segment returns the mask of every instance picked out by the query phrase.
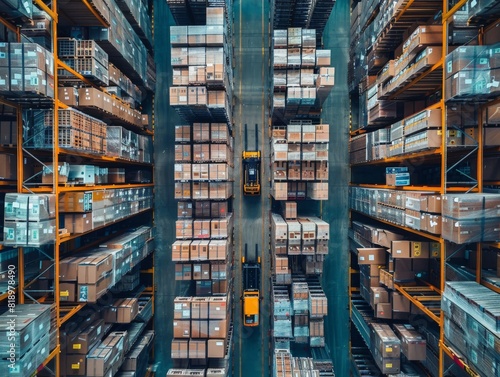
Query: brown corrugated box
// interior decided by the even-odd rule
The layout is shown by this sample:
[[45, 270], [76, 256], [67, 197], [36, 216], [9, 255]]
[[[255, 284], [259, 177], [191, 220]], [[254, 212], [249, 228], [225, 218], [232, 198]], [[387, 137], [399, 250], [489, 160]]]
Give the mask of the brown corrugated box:
[[410, 241], [406, 241], [405, 240], [401, 241], [392, 241], [391, 244], [391, 254], [393, 258], [410, 258]]
[[174, 319], [189, 319], [191, 316], [191, 303], [192, 299], [189, 297], [176, 297], [174, 300]]
[[424, 337], [419, 333], [410, 325], [405, 325], [395, 324], [394, 328], [396, 335], [400, 338], [401, 342], [401, 349], [406, 358], [411, 361], [415, 360], [420, 361], [426, 361], [426, 341]]
[[224, 340], [227, 336], [227, 319], [212, 319], [208, 321], [209, 331], [209, 338], [224, 338]]
[[377, 304], [382, 303], [389, 303], [389, 291], [388, 291], [383, 287], [371, 287], [370, 290], [370, 305], [375, 309]]
[[81, 331], [75, 336], [69, 339], [67, 336], [66, 341], [66, 352], [69, 354], [75, 354], [84, 355], [88, 353], [97, 342], [101, 339], [104, 334], [104, 321], [101, 319], [97, 319], [89, 325], [81, 329]]
[[176, 338], [190, 338], [191, 336], [191, 325], [190, 320], [174, 320], [173, 323], [173, 337]]
[[192, 218], [193, 214], [193, 204], [190, 202], [184, 202], [180, 201], [177, 206], [178, 210], [177, 209], [177, 214], [179, 218]]
[[58, 97], [60, 101], [69, 106], [74, 107], [78, 106], [78, 89], [73, 87], [59, 87], [58, 90]]
[[374, 264], [378, 265], [385, 264], [387, 255], [386, 249], [382, 248], [358, 248], [358, 264]]
[[112, 280], [112, 275], [107, 275], [109, 276], [104, 277], [95, 284], [78, 284], [77, 289], [77, 296], [78, 302], [89, 302], [94, 303], [105, 293], [106, 293], [111, 284]]
[[76, 282], [60, 282], [60, 300], [62, 301], [71, 302], [75, 302], [76, 300], [76, 289], [77, 285]]
[[209, 317], [209, 304], [210, 298], [206, 297], [193, 297], [191, 301], [191, 318], [194, 319], [208, 319]]
[[61, 281], [76, 281], [78, 276], [78, 266], [80, 262], [84, 260], [87, 256], [83, 256], [79, 257], [70, 257], [62, 259], [59, 264], [60, 265], [59, 270], [59, 277]]
[[77, 233], [85, 233], [91, 231], [93, 227], [92, 218], [90, 214], [84, 213], [78, 213], [76, 214], [64, 214], [64, 226], [70, 234]]
[[102, 277], [111, 271], [113, 266], [111, 254], [101, 254], [99, 255], [90, 256], [79, 262], [78, 267], [78, 284], [94, 284], [98, 282]]
[[393, 312], [398, 312], [409, 313], [410, 311], [410, 301], [404, 296], [400, 293], [396, 291], [392, 291], [394, 292], [391, 292], [391, 299], [393, 307]]
[[86, 355], [71, 355], [61, 354], [61, 362], [65, 361], [64, 362], [64, 369], [61, 364], [62, 373], [68, 376], [86, 376]]
[[376, 318], [391, 319], [392, 317], [392, 303], [378, 303], [377, 305], [376, 303], [375, 316]]
[[117, 323], [130, 323], [134, 320], [138, 313], [138, 302], [137, 298], [127, 298], [122, 300], [116, 307], [117, 309]]
[[173, 339], [171, 345], [171, 358], [174, 359], [187, 359], [189, 356], [189, 342], [186, 338], [186, 340]]
[[191, 320], [191, 338], [196, 339], [200, 339], [200, 338], [204, 339], [209, 337], [209, 333], [208, 320], [204, 319], [199, 319], [201, 320]]
[[227, 312], [228, 308], [227, 303], [227, 297], [211, 297], [209, 300], [209, 318], [212, 319], [225, 319], [227, 316]]
[[192, 359], [202, 359], [206, 358], [207, 352], [207, 341], [205, 340], [189, 340], [189, 358]]
[[226, 349], [226, 340], [224, 339], [209, 339], [207, 343], [208, 347], [208, 350], [207, 357], [212, 358], [223, 358], [225, 357]]

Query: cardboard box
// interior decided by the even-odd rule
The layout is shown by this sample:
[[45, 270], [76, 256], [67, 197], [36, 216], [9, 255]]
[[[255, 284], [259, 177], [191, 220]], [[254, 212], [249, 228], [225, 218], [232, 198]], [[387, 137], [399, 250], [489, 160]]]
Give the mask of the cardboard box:
[[227, 336], [227, 322], [226, 318], [221, 320], [210, 320], [208, 321], [209, 331], [209, 338], [226, 338]]
[[60, 356], [64, 361], [65, 365], [64, 372], [67, 376], [86, 376], [86, 355], [64, 355], [66, 354]]
[[432, 213], [436, 213], [440, 214], [442, 210], [442, 205], [441, 196], [439, 195], [428, 195], [427, 198], [427, 204], [426, 211]]
[[399, 241], [392, 241], [391, 244], [391, 254], [393, 258], [410, 258], [411, 255], [410, 250], [410, 241], [401, 240]]
[[171, 345], [171, 358], [174, 359], [187, 359], [189, 354], [189, 342], [186, 338], [186, 340], [182, 339], [173, 339]]
[[391, 186], [406, 186], [410, 185], [410, 173], [396, 173], [394, 174], [386, 174], [386, 185]]
[[74, 336], [66, 338], [66, 353], [71, 354], [86, 355], [102, 338], [104, 334], [104, 320], [100, 319], [97, 319], [90, 324], [84, 327]]
[[115, 303], [117, 310], [117, 323], [130, 323], [134, 320], [138, 313], [138, 302], [137, 298], [130, 298], [126, 299], [122, 299], [118, 305]]
[[415, 274], [412, 269], [412, 259], [406, 258], [398, 258], [394, 260], [394, 266], [393, 277], [395, 282], [410, 282], [415, 280]]
[[380, 303], [376, 304], [375, 316], [376, 318], [387, 319], [391, 319], [392, 317], [392, 303]]
[[110, 254], [102, 254], [90, 256], [79, 262], [78, 269], [78, 284], [96, 284], [101, 278], [112, 270], [113, 264], [112, 258]]
[[191, 327], [190, 320], [174, 320], [173, 323], [173, 337], [176, 338], [191, 338]]
[[209, 325], [208, 320], [204, 319], [202, 320], [192, 320], [191, 323], [191, 338], [196, 339], [204, 339], [209, 337]]
[[392, 291], [394, 292], [391, 292], [391, 299], [393, 307], [393, 309], [392, 307], [393, 312], [398, 312], [409, 313], [410, 311], [410, 301], [404, 296], [400, 293], [396, 291]]
[[207, 357], [210, 358], [223, 358], [225, 357], [226, 349], [226, 340], [224, 339], [209, 339], [207, 343], [208, 349]]
[[440, 235], [442, 231], [442, 217], [439, 215], [430, 214], [426, 214], [427, 230], [428, 232], [433, 234]]
[[406, 325], [395, 324], [394, 327], [395, 332], [401, 341], [401, 350], [408, 360], [413, 361], [426, 361], [426, 341], [424, 337], [419, 333], [410, 325]]
[[75, 234], [85, 233], [91, 231], [93, 227], [93, 224], [91, 215], [86, 213], [80, 213], [76, 214], [64, 214], [64, 226], [70, 234], [77, 233]]
[[189, 358], [192, 359], [205, 359], [207, 354], [207, 341], [205, 340], [189, 340]]
[[102, 295], [106, 293], [112, 282], [112, 277], [108, 275], [108, 276], [104, 277], [95, 284], [78, 284], [77, 289], [77, 296], [78, 302], [88, 302], [95, 303]]
[[377, 237], [376, 241], [371, 241], [381, 246], [388, 248], [391, 248], [391, 243], [392, 241], [401, 240], [405, 238], [405, 236], [400, 234], [395, 233], [388, 230], [382, 229], [378, 229], [377, 232]]
[[362, 265], [365, 264], [378, 265], [385, 264], [387, 255], [386, 249], [382, 248], [358, 248], [358, 264]]
[[61, 301], [70, 302], [76, 302], [76, 282], [60, 282], [60, 299]]
[[377, 304], [382, 303], [389, 303], [389, 292], [383, 287], [371, 287], [370, 292], [370, 305], [375, 309]]

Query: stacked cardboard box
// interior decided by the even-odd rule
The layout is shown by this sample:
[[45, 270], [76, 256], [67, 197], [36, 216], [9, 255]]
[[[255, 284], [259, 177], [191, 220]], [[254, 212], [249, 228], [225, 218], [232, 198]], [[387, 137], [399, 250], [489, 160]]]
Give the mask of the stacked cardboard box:
[[328, 168], [329, 124], [314, 125], [309, 122], [293, 122], [287, 126], [277, 126], [272, 129], [272, 151], [271, 155], [273, 179], [272, 194], [275, 200], [285, 200], [290, 197], [303, 198], [308, 197], [315, 200], [323, 200], [328, 199]]
[[[114, 286], [143, 259], [152, 251], [150, 245], [152, 236], [150, 227], [141, 227], [111, 240], [97, 248], [85, 251], [81, 255], [62, 259], [60, 263], [60, 301], [75, 302], [95, 302]], [[130, 307], [134, 308], [135, 304], [130, 302]]]
[[54, 64], [52, 56], [46, 49], [35, 43], [24, 43], [2, 42], [0, 45], [0, 93], [7, 95], [26, 95], [40, 97], [54, 97]]
[[400, 373], [401, 353], [401, 342], [389, 326], [385, 324], [371, 323], [371, 351], [377, 365], [384, 374], [395, 373]]
[[5, 195], [4, 214], [4, 244], [12, 246], [28, 246], [35, 247], [54, 242], [56, 234], [55, 213], [55, 203], [56, 197], [52, 194], [25, 194], [9, 193]]
[[496, 71], [500, 68], [500, 62], [498, 50], [498, 45], [484, 45], [480, 46], [461, 46], [446, 56], [446, 99], [461, 99], [473, 96], [475, 98], [489, 96], [499, 91], [498, 86], [494, 83]]
[[293, 357], [290, 351], [285, 349], [274, 349], [273, 366], [273, 377], [286, 377], [307, 375], [313, 377], [320, 377], [320, 371], [311, 358], [299, 357]]
[[[231, 116], [231, 88], [232, 76], [230, 64], [230, 46], [227, 42], [228, 36], [224, 17], [207, 17], [207, 25], [185, 26], [171, 26], [171, 62], [173, 69], [173, 85], [170, 89], [170, 102], [185, 119], [193, 122], [205, 120], [230, 122]], [[213, 11], [224, 11], [224, 8], [212, 8], [207, 14]], [[190, 111], [191, 107], [197, 111]]]
[[350, 187], [350, 196], [351, 208], [370, 216], [381, 219], [414, 229], [438, 235], [442, 233], [442, 224], [444, 224], [444, 220], [441, 215], [441, 196], [430, 194], [427, 192], [415, 192], [394, 190], [376, 189], [368, 189], [357, 187]]
[[467, 282], [446, 282], [445, 289], [442, 299], [442, 307], [445, 317], [444, 329], [445, 339], [445, 344], [449, 346], [465, 359], [468, 364], [478, 372], [485, 375], [497, 373], [497, 366], [500, 360], [498, 350], [500, 343], [499, 331], [500, 327], [498, 294], [475, 282], [469, 281]]
[[[108, 0], [105, 5], [107, 9], [109, 24], [112, 25], [108, 28], [102, 28], [99, 26], [90, 26], [88, 32], [90, 39], [95, 40], [109, 56], [111, 61], [123, 71], [130, 72], [130, 76], [138, 85], [141, 84], [150, 90], [154, 90], [155, 78], [148, 71], [148, 53], [144, 43], [136, 32], [137, 28], [132, 27], [131, 23], [118, 5], [119, 2], [112, 0]], [[122, 43], [126, 40], [129, 43]]]
[[[48, 356], [51, 350], [49, 333], [51, 330], [51, 305], [41, 305], [19, 304], [5, 312], [0, 318], [0, 333], [2, 334], [0, 344], [6, 351], [5, 356], [0, 359], [0, 372], [5, 375], [9, 375], [14, 374], [18, 376], [30, 375], [35, 372]], [[15, 368], [11, 367], [13, 364]]]
[[178, 297], [174, 299], [174, 312], [172, 350], [172, 359], [204, 359], [209, 358], [222, 359], [226, 356], [231, 330], [230, 328], [231, 306], [229, 295], [214, 297]]
[[[107, 131], [105, 123], [98, 119], [90, 116], [71, 108], [67, 109], [58, 109], [58, 115], [59, 147], [97, 154], [104, 154], [107, 152], [106, 141]], [[25, 110], [23, 113], [23, 119], [31, 124], [28, 131], [30, 138], [28, 145], [30, 147], [52, 149], [53, 145], [53, 135], [54, 119], [52, 110]]]
[[66, 192], [59, 198], [60, 212], [64, 213], [64, 227], [71, 233], [83, 233], [134, 215], [152, 207], [153, 193], [151, 187], [124, 189], [111, 189], [83, 192]]
[[280, 215], [272, 214], [271, 219], [271, 232], [272, 247], [275, 255], [303, 255], [328, 254], [329, 224], [320, 219], [315, 217], [299, 218], [296, 220], [291, 220], [285, 221]]
[[315, 39], [316, 31], [312, 29], [289, 28], [288, 30], [274, 30], [274, 43], [273, 56], [274, 78], [273, 124], [280, 124], [296, 117], [303, 117], [306, 113], [308, 118], [319, 118], [321, 107], [332, 88], [334, 84], [335, 71], [333, 67], [328, 67], [330, 63], [330, 50], [316, 50], [316, 44]]
[[448, 194], [442, 196], [442, 234], [445, 239], [458, 244], [474, 242], [493, 241], [500, 240], [500, 195], [496, 194]]

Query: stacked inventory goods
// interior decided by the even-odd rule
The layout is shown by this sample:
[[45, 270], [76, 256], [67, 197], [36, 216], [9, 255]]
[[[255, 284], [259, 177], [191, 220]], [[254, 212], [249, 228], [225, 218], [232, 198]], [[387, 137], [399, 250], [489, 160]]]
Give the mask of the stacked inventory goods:
[[7, 96], [38, 97], [54, 97], [54, 64], [52, 55], [46, 49], [35, 43], [24, 43], [2, 42], [0, 45], [0, 93]]
[[488, 241], [496, 241], [500, 240], [500, 194], [479, 194], [447, 194], [442, 196], [442, 236], [447, 240], [459, 244]]
[[371, 323], [371, 351], [377, 365], [384, 374], [395, 373], [400, 373], [401, 355], [401, 342], [389, 325], [376, 323]]
[[285, 126], [274, 126], [272, 131], [271, 148], [272, 174], [272, 184], [271, 193], [275, 200], [290, 200], [299, 199], [328, 200], [328, 162], [329, 140], [329, 124], [312, 125], [310, 121], [297, 122], [297, 121]]
[[[358, 211], [372, 217], [384, 220], [395, 224], [437, 235], [444, 233], [445, 218], [454, 219], [453, 213], [441, 216], [441, 209], [443, 197], [425, 192], [415, 192], [396, 190], [363, 188], [359, 187], [350, 187], [350, 207], [354, 210]], [[387, 173], [386, 177], [388, 185], [399, 186], [409, 184], [408, 177], [399, 178], [399, 175], [409, 174], [407, 173]], [[451, 232], [447, 237], [452, 237]], [[463, 216], [456, 219], [463, 219]], [[482, 237], [479, 233], [478, 237]], [[490, 238], [494, 236], [490, 234]], [[490, 218], [495, 217], [491, 215]]]
[[231, 307], [230, 296], [225, 295], [214, 297], [199, 296], [193, 297], [178, 297], [174, 299], [174, 318], [173, 322], [172, 359], [223, 359], [226, 357], [232, 334], [231, 323]]
[[[144, 118], [143, 114], [135, 108], [136, 103], [139, 103], [142, 93], [138, 88], [132, 85], [126, 90], [121, 88], [126, 85], [107, 87], [107, 93], [97, 88], [86, 88], [62, 87], [58, 88], [59, 97], [62, 102], [69, 106], [78, 108], [89, 114], [101, 119], [111, 121], [115, 124], [123, 124], [137, 128], [142, 128], [145, 124], [148, 125]], [[112, 80], [120, 81], [122, 83], [126, 83], [128, 79], [124, 79], [113, 77]]]
[[273, 65], [274, 69], [273, 80], [274, 93], [273, 104], [273, 124], [284, 124], [288, 121], [297, 118], [320, 118], [321, 107], [334, 85], [335, 68], [330, 67], [330, 50], [316, 50], [316, 31], [297, 28], [290, 28], [286, 30], [274, 30], [274, 36]]
[[51, 328], [52, 306], [48, 305], [30, 304], [18, 304], [8, 310], [0, 316], [0, 328], [1, 338], [0, 345], [5, 350], [0, 361], [0, 371], [2, 375], [27, 376], [35, 373], [37, 369], [45, 360], [53, 347], [50, 346], [50, 337], [49, 332]]
[[500, 343], [500, 310], [498, 294], [491, 290], [475, 282], [446, 282], [444, 294], [442, 300], [442, 308], [444, 312], [444, 333], [446, 343], [481, 375], [490, 375], [495, 372], [500, 361], [498, 350]]
[[226, 377], [228, 372], [227, 368], [218, 368], [198, 369], [200, 368], [194, 369], [180, 369], [174, 368], [176, 369], [170, 369], [167, 373], [167, 377], [182, 377], [189, 376], [212, 377]]
[[288, 287], [278, 285], [273, 282], [272, 298], [273, 310], [273, 337], [275, 338], [275, 342], [278, 341], [282, 343], [287, 342], [289, 349], [289, 341], [293, 338], [292, 325], [292, 313], [293, 315]]
[[55, 209], [56, 205], [56, 197], [52, 194], [26, 194], [8, 193], [5, 195], [4, 208], [4, 244], [17, 247], [36, 247], [54, 242], [56, 237], [56, 225], [55, 221], [56, 215]]
[[229, 64], [230, 46], [227, 42], [227, 29], [224, 17], [224, 8], [207, 8], [207, 12], [219, 12], [221, 17], [207, 17], [207, 25], [185, 26], [171, 26], [171, 64], [173, 68], [173, 85], [170, 89], [170, 105], [174, 107], [184, 119], [190, 122], [197, 121], [207, 121], [231, 123], [232, 70]]
[[[109, 306], [102, 303], [97, 304], [101, 312], [95, 310], [87, 313], [87, 317], [71, 318], [63, 327], [60, 332], [62, 340], [61, 355], [62, 360], [61, 369], [61, 376], [79, 375], [94, 376], [101, 376], [115, 373], [118, 369], [143, 373], [147, 368], [149, 355], [155, 335], [153, 331], [144, 331], [151, 316], [143, 317], [145, 309], [137, 303], [143, 299], [117, 299]], [[152, 308], [151, 298], [149, 296], [149, 303]]]
[[[107, 135], [107, 128], [105, 123], [100, 120], [73, 109], [60, 109], [58, 112], [58, 129], [59, 147], [85, 152], [97, 154], [105, 154], [107, 151], [106, 139]], [[29, 135], [28, 146], [36, 148], [53, 149], [53, 131], [54, 123], [53, 110], [28, 110], [23, 113], [23, 120], [27, 125]]]
[[[199, 25], [210, 24], [210, 20], [216, 19], [220, 20], [227, 19], [232, 13], [232, 1], [212, 0], [210, 3], [193, 0], [189, 0], [181, 2], [174, 0], [168, 0], [167, 3], [174, 19], [177, 25]], [[218, 9], [222, 9], [225, 11], [221, 12]]]
[[[226, 357], [231, 340], [231, 306], [228, 298], [231, 278], [230, 273], [232, 248], [233, 216], [231, 212], [232, 180], [232, 165], [233, 157], [232, 142], [227, 123], [194, 123], [190, 125], [175, 126], [175, 199], [179, 200], [176, 225], [176, 241], [172, 245], [172, 259], [175, 263], [175, 280], [188, 282], [195, 281], [195, 297], [179, 297], [174, 300], [174, 338], [172, 342], [172, 358], [180, 363], [182, 359], [199, 359], [206, 366], [226, 367]], [[225, 376], [225, 369], [213, 369], [212, 374]], [[197, 372], [204, 375], [205, 369]], [[214, 360], [218, 360], [219, 364], [213, 364]], [[180, 373], [192, 373], [181, 370]]]
[[499, 44], [494, 45], [470, 46], [461, 46], [446, 56], [446, 90], [445, 97], [447, 100], [466, 99], [472, 96], [475, 98], [488, 97], [492, 95], [498, 95], [499, 88], [495, 80], [495, 74], [500, 67], [500, 54], [498, 51]]
[[[123, 189], [108, 189], [92, 191], [76, 192], [66, 192], [62, 194], [59, 200], [59, 209], [62, 214], [63, 226], [68, 233], [86, 233], [90, 231], [129, 217], [152, 208], [153, 202], [153, 190], [150, 186], [141, 188]], [[78, 167], [84, 168], [87, 166], [83, 165]]]
[[321, 1], [303, 0], [293, 0], [291, 1], [277, 0], [273, 2], [273, 24], [276, 29], [281, 29], [293, 26], [296, 27], [313, 28], [317, 29], [318, 35], [317, 37], [320, 41], [325, 25], [329, 18], [334, 5], [336, 1], [319, 0]]
[[[152, 252], [152, 229], [144, 226], [137, 229], [128, 231], [121, 236], [112, 239], [96, 248], [87, 251], [80, 256], [64, 258], [60, 262], [60, 301], [75, 302], [89, 302], [94, 303], [113, 287], [143, 259]], [[131, 304], [134, 308], [138, 303]]]
[[[108, 54], [93, 40], [77, 40], [70, 38], [58, 38], [58, 54], [62, 61], [78, 73], [99, 85], [107, 86], [109, 84], [108, 61]], [[58, 70], [59, 80], [64, 81], [65, 76], [72, 76], [71, 72], [64, 70]]]
[[312, 358], [300, 357], [293, 357], [290, 351], [286, 349], [274, 349], [273, 366], [273, 376], [276, 377], [304, 376], [319, 377], [320, 375], [320, 371], [315, 364], [314, 360]]
[[[322, 220], [316, 217], [299, 218], [285, 221], [279, 214], [272, 214], [271, 219], [271, 235], [273, 255], [276, 259], [280, 256], [302, 256], [324, 255], [328, 253], [329, 228], [329, 224]], [[288, 269], [287, 265], [282, 265], [280, 269], [276, 263], [276, 274], [288, 273]]]
[[[134, 30], [130, 23], [120, 8], [114, 0], [108, 0], [110, 20], [110, 28], [103, 28], [95, 26], [89, 27], [89, 37], [97, 42], [108, 55], [111, 61], [120, 69], [130, 74], [130, 78], [137, 84], [145, 87], [150, 90], [154, 90], [154, 81], [151, 80], [148, 74], [148, 53], [144, 43]], [[123, 41], [129, 41], [124, 44]]]

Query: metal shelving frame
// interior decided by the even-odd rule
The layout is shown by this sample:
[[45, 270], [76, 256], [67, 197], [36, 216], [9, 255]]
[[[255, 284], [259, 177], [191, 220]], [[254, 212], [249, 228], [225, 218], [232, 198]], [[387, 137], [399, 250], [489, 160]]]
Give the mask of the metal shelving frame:
[[[424, 191], [437, 193], [442, 195], [452, 192], [468, 193], [473, 192], [483, 192], [483, 159], [485, 152], [483, 136], [484, 114], [486, 107], [500, 103], [500, 98], [479, 104], [477, 145], [463, 149], [462, 154], [458, 156], [447, 147], [447, 104], [444, 99], [444, 95], [447, 83], [443, 65], [448, 52], [448, 31], [453, 15], [466, 4], [468, 0], [460, 0], [450, 8], [448, 0], [443, 0], [441, 5], [443, 30], [442, 35], [442, 58], [431, 69], [396, 92], [388, 99], [400, 99], [407, 89], [415, 87], [427, 76], [435, 72], [441, 73], [441, 83], [438, 87], [443, 93], [442, 98], [430, 108], [442, 109], [442, 140], [440, 148], [394, 157], [389, 157], [384, 159], [353, 164], [350, 166], [382, 165], [416, 158], [434, 160], [440, 164], [441, 170], [440, 186], [416, 186], [398, 187], [398, 189], [408, 191]], [[438, 288], [428, 284], [413, 287], [396, 284], [394, 288], [425, 313], [427, 317], [438, 324], [440, 328], [439, 353], [439, 376], [443, 376], [445, 372], [445, 358], [449, 357], [453, 362], [471, 376], [476, 377], [480, 376], [453, 348], [446, 344], [444, 337], [444, 314], [440, 307], [441, 295], [445, 287], [447, 262], [456, 254], [446, 255], [446, 241], [441, 237], [394, 224], [374, 217], [375, 220], [440, 243], [442, 254], [440, 261], [440, 284]], [[400, 10], [391, 22], [391, 27], [381, 40], [394, 36], [401, 35], [410, 25], [403, 23], [407, 28], [398, 28], [397, 24], [406, 19], [417, 10], [423, 10], [429, 12], [432, 8], [425, 9], [425, 1], [411, 0], [405, 0], [398, 2], [401, 6]], [[477, 178], [467, 177], [466, 182], [454, 183], [449, 181], [447, 175], [452, 170], [460, 163], [472, 157], [476, 158], [477, 164]], [[500, 243], [476, 243], [476, 262], [475, 281], [500, 294], [500, 287], [492, 284], [485, 280], [482, 275], [481, 252], [484, 245], [495, 248], [500, 249]], [[484, 32], [495, 25], [497, 21], [479, 29], [478, 40], [482, 45]], [[383, 189], [394, 189], [394, 187], [385, 185], [355, 184], [360, 187]], [[359, 313], [357, 309], [352, 309], [352, 321], [359, 329]], [[376, 128], [352, 130], [351, 136], [361, 135]], [[449, 162], [448, 156], [451, 152], [455, 154], [453, 162]], [[374, 19], [377, 9], [370, 18]], [[436, 7], [436, 3], [427, 3]], [[372, 218], [364, 213], [363, 216]]]
[[[18, 284], [16, 288], [18, 304], [23, 304], [27, 301], [42, 303], [50, 303], [55, 305], [57, 340], [57, 344], [43, 363], [37, 369], [37, 373], [46, 368], [57, 377], [61, 375], [61, 355], [60, 332], [61, 326], [87, 305], [83, 303], [62, 304], [60, 300], [59, 267], [61, 245], [74, 240], [88, 233], [72, 235], [64, 235], [59, 232], [59, 221], [60, 217], [58, 199], [55, 203], [55, 238], [53, 248], [53, 255], [48, 255], [43, 250], [39, 251], [52, 261], [54, 265], [41, 272], [28, 283], [25, 280], [25, 250], [21, 247], [17, 248], [18, 258]], [[42, 154], [47, 158], [50, 152], [52, 166], [58, 166], [61, 155], [82, 157], [94, 162], [116, 163], [149, 166], [152, 170], [153, 164], [136, 162], [113, 157], [91, 155], [81, 152], [67, 150], [59, 147], [58, 127], [52, 127], [54, 144], [51, 152], [28, 150], [24, 147], [22, 112], [26, 104], [33, 108], [33, 104], [0, 98], [0, 104], [4, 104], [16, 109], [17, 117], [17, 144], [16, 148], [17, 164], [17, 183], [1, 182], [2, 186], [10, 187], [19, 193], [31, 193], [40, 192], [58, 195], [64, 192], [79, 191], [86, 191], [98, 189], [113, 189], [143, 187], [154, 187], [154, 183], [146, 184], [132, 184], [81, 186], [62, 186], [58, 184], [59, 180], [58, 169], [53, 169], [52, 185], [43, 184], [32, 188], [27, 182], [31, 177], [25, 179], [23, 162], [25, 155], [41, 162], [36, 156]], [[58, 4], [58, 0], [52, 0], [49, 6], [41, 0], [33, 0], [34, 5], [45, 12], [50, 18], [50, 36], [53, 59], [54, 83], [54, 94], [51, 100], [43, 102], [44, 108], [53, 110], [53, 124], [58, 125], [58, 110], [69, 107], [58, 100], [58, 69], [63, 69], [71, 73], [76, 79], [89, 86], [105, 91], [107, 90], [96, 85], [70, 67], [58, 58], [57, 45], [59, 19], [66, 14], [71, 14], [71, 19], [76, 22], [82, 20], [95, 26], [100, 26], [106, 28], [110, 26], [89, 0], [80, 0]], [[52, 267], [54, 272], [54, 284], [52, 289], [44, 291], [37, 290], [33, 292], [46, 294], [36, 299], [31, 296], [29, 289], [33, 282]], [[154, 301], [154, 266], [140, 271], [141, 275], [150, 275], [153, 286], [146, 287], [142, 295], [148, 295]], [[21, 43], [21, 30], [11, 22], [0, 17], [0, 22], [10, 31], [15, 33], [17, 41]], [[153, 136], [153, 132], [136, 127], [135, 131], [148, 135]], [[140, 211], [132, 216], [153, 212], [151, 208]], [[0, 301], [6, 300], [8, 293], [0, 295]], [[153, 373], [148, 370], [148, 376]], [[123, 221], [131, 217], [119, 220]]]

